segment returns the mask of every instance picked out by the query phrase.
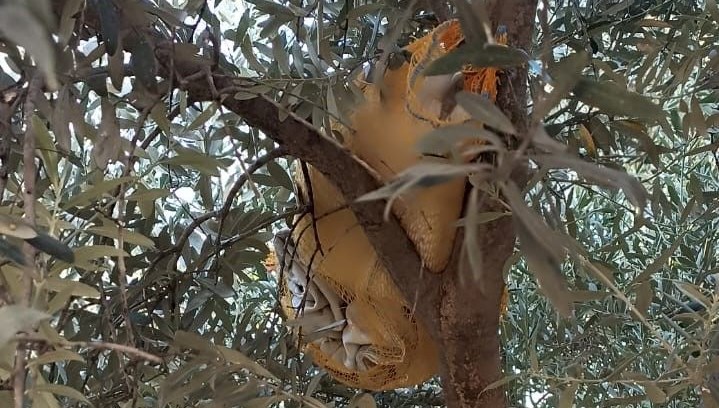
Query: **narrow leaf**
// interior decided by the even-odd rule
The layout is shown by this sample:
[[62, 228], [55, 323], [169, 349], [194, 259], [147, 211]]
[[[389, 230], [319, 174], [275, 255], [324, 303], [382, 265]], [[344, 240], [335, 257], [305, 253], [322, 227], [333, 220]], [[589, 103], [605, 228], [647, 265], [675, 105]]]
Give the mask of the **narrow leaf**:
[[69, 350], [63, 349], [59, 349], [42, 354], [28, 362], [28, 366], [38, 365], [42, 365], [56, 362], [61, 361], [75, 361], [84, 362], [84, 358], [77, 353]]
[[72, 249], [57, 239], [45, 233], [40, 231], [36, 237], [25, 240], [27, 242], [36, 248], [56, 258], [68, 263], [74, 263], [74, 254]]
[[45, 281], [46, 290], [58, 292], [65, 290], [69, 290], [70, 295], [86, 298], [100, 298], [100, 293], [96, 288], [84, 283], [72, 280], [55, 277], [48, 277]]
[[492, 67], [500, 69], [505, 68], [509, 68], [525, 64], [528, 60], [527, 54], [518, 49], [502, 45], [492, 44], [485, 44], [484, 47], [470, 48], [472, 47], [461, 47], [454, 50], [434, 61], [422, 73], [427, 76], [449, 74], [461, 71], [461, 68], [469, 64], [476, 68], [488, 67]]
[[104, 193], [106, 193], [122, 184], [135, 180], [136, 177], [128, 176], [115, 179], [105, 180], [88, 188], [82, 192], [72, 197], [64, 206], [64, 208], [72, 208], [72, 207], [85, 205], [96, 199], [100, 199]]
[[48, 177], [55, 188], [59, 190], [60, 188], [58, 168], [58, 159], [55, 145], [44, 121], [40, 119], [37, 115], [33, 115], [31, 121], [32, 130], [35, 135], [38, 149], [43, 161], [45, 171], [47, 172]]
[[21, 239], [29, 239], [37, 237], [38, 234], [36, 230], [22, 219], [3, 214], [0, 214], [0, 234]]
[[55, 55], [49, 34], [45, 28], [32, 14], [22, 2], [12, 2], [0, 5], [0, 34], [14, 43], [26, 49], [29, 54], [33, 57], [44, 74], [47, 85], [50, 89], [56, 89], [58, 85], [55, 73]]
[[582, 78], [573, 91], [579, 100], [587, 104], [598, 108], [605, 113], [610, 115], [641, 118], [649, 120], [661, 120], [665, 118], [666, 114], [662, 108], [643, 96], [629, 91], [624, 87], [610, 81], [599, 82], [586, 78]]
[[463, 107], [472, 117], [486, 125], [496, 129], [501, 132], [513, 135], [518, 134], [512, 123], [498, 107], [485, 97], [472, 93], [462, 91], [456, 95], [456, 99], [459, 105]]
[[106, 49], [109, 55], [113, 55], [117, 52], [120, 19], [114, 2], [110, 0], [97, 0], [97, 11], [100, 18], [100, 31], [102, 35], [102, 38], [106, 45]]
[[84, 403], [91, 406], [94, 406], [83, 394], [75, 389], [68, 386], [56, 384], [45, 384], [41, 385], [37, 385], [32, 389], [36, 392], [46, 392], [61, 396], [67, 397]]

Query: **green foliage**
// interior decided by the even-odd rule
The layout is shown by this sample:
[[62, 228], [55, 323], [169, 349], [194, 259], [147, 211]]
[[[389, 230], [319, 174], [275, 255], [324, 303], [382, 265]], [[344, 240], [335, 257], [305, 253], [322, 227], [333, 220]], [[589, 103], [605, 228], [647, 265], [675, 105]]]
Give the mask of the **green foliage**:
[[[283, 107], [278, 122], [291, 112], [319, 129], [329, 129], [331, 120], [345, 122], [362, 95], [353, 81], [367, 65], [384, 70], [378, 62], [433, 26], [426, 9], [405, 1], [249, 1], [0, 0], [0, 234], [0, 321], [6, 330], [0, 340], [0, 381], [10, 390], [16, 346], [28, 347], [27, 397], [33, 407], [276, 406], [441, 406], [441, 392], [436, 380], [411, 389], [369, 395], [340, 385], [313, 366], [284, 327], [277, 303], [277, 278], [264, 263], [272, 233], [298, 213], [289, 168], [292, 160], [263, 134], [218, 103], [190, 101], [184, 85], [218, 68], [237, 77], [233, 89], [210, 89], [214, 96], [248, 101], [263, 95]], [[715, 318], [719, 309], [717, 223], [719, 180], [717, 90], [719, 14], [715, 1], [557, 1], [542, 2], [533, 48], [525, 50], [486, 44], [485, 16], [471, 15], [467, 5], [456, 1], [476, 49], [453, 53], [429, 68], [435, 73], [451, 72], [465, 63], [506, 65], [512, 74], [528, 60], [532, 113], [526, 133], [481, 98], [460, 94], [456, 102], [494, 129], [471, 133], [465, 125], [433, 131], [416, 147], [426, 154], [470, 137], [484, 139], [500, 163], [530, 162], [533, 176], [523, 192], [497, 173], [491, 187], [474, 173], [477, 167], [457, 165], [418, 167], [367, 198], [379, 198], [455, 175], [472, 173], [473, 193], [503, 194], [518, 225], [521, 250], [506, 264], [511, 303], [502, 323], [505, 383], [512, 404], [544, 407], [597, 406], [719, 406]], [[463, 222], [467, 232], [506, 213], [469, 215]], [[494, 130], [519, 135], [519, 150], [508, 151]], [[23, 267], [31, 239], [41, 251], [37, 267]], [[37, 171], [32, 171], [22, 149], [33, 142]], [[204, 67], [191, 75], [178, 75], [183, 63]], [[0, 391], [0, 406], [11, 406], [11, 391]], [[32, 224], [18, 220], [33, 201]], [[690, 300], [704, 307], [702, 313], [681, 308]], [[161, 35], [172, 47], [154, 42]], [[29, 186], [35, 199], [24, 199]]]
[[[566, 152], [587, 162], [628, 172], [642, 184], [623, 185], [598, 173], [583, 172], [584, 164], [556, 166], [558, 160], [540, 160], [529, 196], [534, 210], [574, 245], [567, 260], [559, 265], [571, 289], [563, 295], [576, 303], [571, 320], [556, 319], [550, 306], [528, 288], [536, 286], [522, 261], [509, 275], [513, 306], [503, 326], [507, 372], [521, 373], [509, 384], [515, 400], [540, 406], [647, 406], [647, 401], [670, 406], [715, 406], [715, 322], [718, 287], [712, 275], [718, 272], [714, 191], [719, 180], [715, 143], [717, 92], [701, 92], [700, 84], [716, 74], [706, 65], [718, 36], [716, 23], [703, 19], [707, 12], [697, 5], [643, 2], [632, 6], [620, 2], [608, 10], [576, 7], [551, 9], [545, 25], [552, 33], [539, 38], [538, 47], [554, 48], [554, 54], [572, 54], [572, 48], [592, 52], [587, 43], [597, 48], [583, 70], [573, 63], [557, 64], [550, 74], [557, 82], [565, 98], [557, 105], [545, 120], [548, 135], [568, 147]], [[536, 81], [534, 100], [541, 100], [547, 89], [541, 76]], [[681, 307], [689, 301], [702, 303], [706, 311], [698, 313]], [[584, 77], [570, 87], [563, 83], [582, 70]], [[635, 195], [646, 189], [646, 206]], [[584, 32], [577, 39], [576, 30]]]

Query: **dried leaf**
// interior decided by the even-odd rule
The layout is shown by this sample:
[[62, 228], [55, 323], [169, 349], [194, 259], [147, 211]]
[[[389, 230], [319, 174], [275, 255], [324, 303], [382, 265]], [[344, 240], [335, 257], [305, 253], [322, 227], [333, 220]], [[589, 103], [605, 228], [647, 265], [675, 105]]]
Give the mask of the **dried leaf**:
[[595, 144], [592, 136], [588, 129], [581, 123], [578, 128], [579, 128], [579, 134], [582, 141], [588, 154], [592, 157], [597, 157], [597, 152]]
[[576, 394], [579, 384], [578, 382], [572, 382], [567, 386], [563, 389], [559, 396], [558, 408], [572, 408], [574, 405]]
[[354, 396], [348, 403], [347, 408], [376, 408], [377, 405], [372, 395], [368, 393], [362, 393]]
[[654, 382], [647, 382], [642, 384], [649, 400], [653, 403], [658, 404], [662, 404], [666, 402], [667, 396], [665, 392]]
[[92, 150], [92, 154], [95, 165], [100, 169], [105, 170], [108, 164], [119, 160], [122, 156], [122, 138], [120, 134], [120, 127], [114, 107], [106, 97], [101, 100], [102, 116], [100, 128], [100, 132], [95, 142]]

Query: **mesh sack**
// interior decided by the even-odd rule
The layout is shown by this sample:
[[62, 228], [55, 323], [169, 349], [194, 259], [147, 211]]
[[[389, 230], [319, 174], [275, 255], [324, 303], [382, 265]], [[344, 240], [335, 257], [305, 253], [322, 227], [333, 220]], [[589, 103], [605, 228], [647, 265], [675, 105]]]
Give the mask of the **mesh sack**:
[[[301, 340], [317, 364], [325, 369], [336, 379], [353, 387], [374, 390], [392, 389], [420, 383], [433, 375], [438, 367], [437, 352], [426, 331], [418, 323], [385, 269], [378, 260], [374, 251], [351, 210], [343, 208], [340, 194], [330, 182], [311, 167], [309, 171], [314, 198], [315, 221], [309, 216], [299, 218], [291, 239], [298, 244], [295, 252], [289, 245], [287, 253], [295, 258], [284, 268], [285, 284], [281, 289], [283, 307], [288, 315], [296, 320], [289, 322], [300, 327]], [[316, 226], [320, 245], [314, 240]]]
[[[422, 382], [437, 372], [438, 356], [436, 348], [426, 331], [413, 316], [412, 309], [391, 280], [351, 210], [346, 209], [343, 197], [326, 178], [310, 166], [306, 181], [297, 170], [300, 198], [312, 204], [313, 215], [300, 216], [291, 235], [285, 243], [283, 262], [285, 270], [280, 289], [282, 306], [290, 319], [289, 324], [296, 326], [301, 340], [318, 365], [324, 368], [337, 380], [353, 387], [374, 390], [383, 390], [409, 386]], [[430, 63], [458, 46], [463, 40], [458, 21], [450, 21], [439, 26], [429, 34], [413, 42], [405, 49], [411, 53], [410, 61], [397, 69], [387, 71], [378, 85], [360, 81], [365, 98], [351, 118], [353, 130], [337, 127], [349, 149], [372, 168], [383, 181], [388, 181], [406, 169], [425, 160], [446, 161], [450, 159], [423, 157], [414, 147], [421, 137], [436, 127], [467, 122], [470, 116], [458, 106], [447, 115], [443, 114], [441, 100], [427, 96], [437, 78], [421, 76], [421, 71]], [[461, 214], [466, 179], [458, 179], [406, 194], [396, 201], [392, 209], [416, 247], [427, 270], [440, 273], [449, 261], [454, 242], [455, 225]], [[496, 71], [492, 69], [476, 69], [469, 66], [463, 68], [462, 89], [484, 94], [493, 99], [496, 94]], [[308, 197], [308, 183], [314, 196]]]
[[[437, 127], [468, 123], [480, 127], [480, 123], [470, 121], [470, 115], [457, 105], [446, 118], [442, 118], [442, 99], [435, 89], [443, 87], [446, 77], [425, 77], [421, 73], [430, 63], [456, 48], [463, 40], [458, 21], [452, 20], [439, 26], [429, 34], [411, 43], [405, 48], [411, 55], [409, 62], [394, 70], [388, 69], [379, 84], [372, 84], [360, 81], [366, 102], [359, 107], [352, 118], [353, 130], [335, 129], [342, 133], [349, 149], [376, 171], [384, 182], [393, 179], [404, 170], [424, 162], [449, 163], [457, 159], [421, 155], [416, 147], [421, 138]], [[455, 225], [461, 215], [466, 179], [460, 177], [441, 184], [404, 193], [393, 205], [393, 211], [416, 246], [427, 270], [433, 272], [441, 272], [446, 266], [452, 251], [456, 232]], [[492, 100], [496, 99], [497, 87], [497, 70], [492, 68], [477, 69], [466, 65], [462, 71], [462, 88], [466, 91], [485, 95]], [[469, 145], [481, 143], [481, 139], [468, 139], [462, 144]], [[502, 32], [498, 37], [498, 43], [506, 43], [506, 35]]]

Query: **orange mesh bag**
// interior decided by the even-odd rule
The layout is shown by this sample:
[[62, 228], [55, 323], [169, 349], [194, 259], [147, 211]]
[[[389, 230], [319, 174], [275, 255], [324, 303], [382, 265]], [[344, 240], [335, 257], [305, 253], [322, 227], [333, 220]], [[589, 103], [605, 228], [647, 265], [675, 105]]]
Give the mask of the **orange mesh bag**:
[[[367, 237], [336, 187], [310, 165], [307, 181], [297, 171], [301, 199], [312, 204], [313, 214], [299, 217], [291, 235], [281, 242], [284, 247], [279, 262], [285, 266], [280, 291], [282, 305], [290, 320], [288, 324], [297, 327], [300, 338], [316, 362], [338, 380], [353, 387], [374, 390], [383, 390], [415, 385], [437, 373], [438, 357], [436, 347], [424, 328], [414, 318], [411, 305], [406, 302], [378, 258]], [[422, 136], [436, 127], [465, 122], [471, 118], [459, 107], [445, 117], [440, 116], [441, 101], [420, 97], [432, 84], [433, 77], [425, 77], [420, 73], [430, 63], [458, 46], [463, 38], [456, 20], [441, 25], [426, 36], [416, 40], [406, 48], [412, 55], [411, 60], [396, 70], [388, 70], [379, 85], [362, 83], [365, 100], [351, 118], [353, 129], [338, 128], [350, 150], [374, 169], [384, 183], [406, 170], [426, 159], [414, 147]], [[461, 215], [465, 184], [463, 177], [442, 184], [412, 192], [396, 201], [392, 209], [416, 247], [427, 270], [440, 273], [449, 261], [454, 241], [456, 222]], [[496, 70], [464, 67], [462, 88], [467, 91], [486, 94], [492, 99], [496, 94]], [[312, 197], [307, 196], [307, 184], [311, 184]]]
[[[341, 129], [350, 150], [377, 172], [383, 181], [391, 180], [403, 171], [422, 162], [449, 163], [450, 159], [422, 156], [415, 147], [421, 138], [436, 127], [464, 123], [470, 121], [470, 115], [458, 106], [445, 118], [441, 118], [442, 100], [430, 90], [446, 79], [442, 77], [425, 77], [421, 73], [430, 63], [456, 48], [463, 40], [458, 20], [445, 22], [427, 35], [409, 44], [405, 49], [411, 53], [410, 62], [397, 69], [387, 71], [380, 85], [364, 84], [363, 88], [366, 102], [358, 108], [353, 118], [354, 129], [350, 131]], [[446, 266], [452, 251], [456, 232], [455, 225], [461, 215], [465, 185], [464, 178], [458, 178], [441, 184], [409, 192], [396, 200], [393, 210], [417, 248], [427, 270], [440, 273]], [[483, 94], [494, 100], [497, 92], [497, 70], [493, 68], [476, 69], [466, 65], [463, 69], [463, 87], [465, 91]], [[498, 37], [498, 43], [506, 43], [506, 34]]]
[[[384, 267], [380, 264], [374, 251], [351, 210], [345, 209], [341, 195], [331, 183], [313, 168], [309, 168], [309, 175], [312, 185], [315, 221], [308, 215], [298, 220], [292, 237], [285, 243], [284, 258], [292, 256], [292, 260], [284, 260], [284, 277], [280, 292], [283, 309], [290, 318], [289, 324], [299, 326], [300, 339], [317, 364], [325, 369], [336, 379], [353, 387], [374, 390], [390, 389], [408, 386], [424, 381], [436, 372], [438, 361], [434, 344], [415, 319]], [[314, 239], [314, 226], [318, 230], [319, 246]], [[299, 186], [306, 184], [300, 179]]]

